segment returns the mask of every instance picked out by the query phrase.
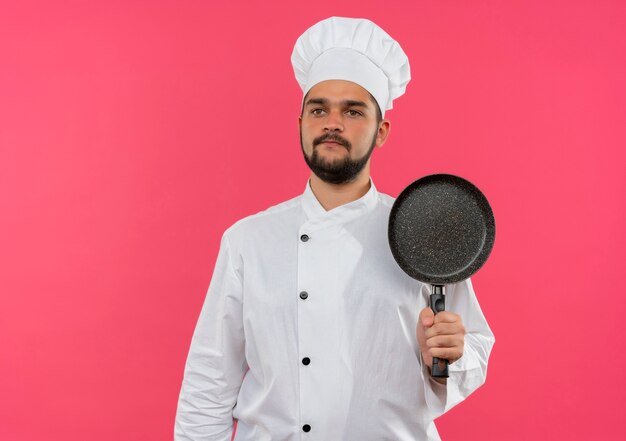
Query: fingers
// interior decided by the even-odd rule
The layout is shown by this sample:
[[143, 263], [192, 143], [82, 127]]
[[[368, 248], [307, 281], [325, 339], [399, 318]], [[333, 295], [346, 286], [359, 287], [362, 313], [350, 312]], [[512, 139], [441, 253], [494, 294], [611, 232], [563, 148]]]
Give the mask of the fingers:
[[445, 335], [465, 335], [465, 329], [461, 322], [455, 322], [451, 323], [436, 323], [430, 327], [425, 330], [425, 334], [426, 338]]
[[442, 311], [434, 316], [434, 322], [437, 323], [450, 323], [461, 322], [461, 318], [459, 315], [449, 311]]
[[[429, 338], [426, 341], [426, 345], [428, 349], [462, 348], [464, 341], [464, 337], [461, 335], [446, 335], [442, 336], [438, 336]], [[434, 357], [438, 355], [433, 354]]]
[[460, 316], [454, 313], [447, 311], [443, 311], [435, 315], [431, 315], [421, 311], [419, 319], [421, 324], [425, 321], [432, 320], [431, 325], [423, 328], [422, 353], [431, 357], [436, 357], [449, 360], [451, 363], [459, 359], [463, 354], [465, 330]]
[[426, 353], [430, 356], [448, 360], [452, 363], [462, 357], [464, 348], [464, 334], [454, 334], [452, 335], [442, 335], [429, 338], [426, 341]]
[[454, 347], [452, 348], [430, 348], [428, 351], [431, 357], [434, 357], [442, 359], [448, 360], [450, 364], [451, 364], [460, 359], [463, 355], [463, 348]]
[[418, 321], [422, 326], [427, 328], [431, 326], [435, 323], [435, 315], [433, 311], [428, 307], [427, 307], [423, 309], [422, 309], [419, 315]]

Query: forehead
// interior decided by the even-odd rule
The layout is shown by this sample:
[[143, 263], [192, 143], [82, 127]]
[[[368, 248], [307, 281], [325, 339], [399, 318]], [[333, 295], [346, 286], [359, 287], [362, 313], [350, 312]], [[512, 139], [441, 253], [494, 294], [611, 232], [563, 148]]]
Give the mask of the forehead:
[[370, 95], [368, 91], [358, 84], [349, 81], [341, 80], [328, 80], [318, 83], [310, 89], [306, 95], [306, 101], [313, 99], [325, 99], [331, 102], [354, 101], [361, 101], [367, 103], [368, 107], [373, 105], [369, 99]]

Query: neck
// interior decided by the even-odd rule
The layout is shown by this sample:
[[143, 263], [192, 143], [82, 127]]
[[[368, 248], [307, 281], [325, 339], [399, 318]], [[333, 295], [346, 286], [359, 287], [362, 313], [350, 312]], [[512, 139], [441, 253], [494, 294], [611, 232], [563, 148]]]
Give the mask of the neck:
[[311, 174], [310, 182], [311, 190], [324, 209], [328, 211], [345, 204], [349, 203], [358, 199], [365, 195], [369, 190], [371, 186], [370, 181], [369, 168], [366, 166], [353, 182], [342, 184], [330, 184], [325, 182], [318, 178], [315, 174]]

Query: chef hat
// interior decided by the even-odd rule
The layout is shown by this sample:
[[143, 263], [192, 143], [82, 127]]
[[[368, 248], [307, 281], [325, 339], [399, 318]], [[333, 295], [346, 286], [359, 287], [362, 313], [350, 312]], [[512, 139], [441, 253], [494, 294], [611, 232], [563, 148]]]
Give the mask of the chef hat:
[[366, 89], [376, 100], [383, 115], [385, 111], [392, 108], [392, 101], [403, 94], [410, 79], [410, 68], [408, 58], [398, 43], [374, 23], [366, 19], [331, 17], [312, 26], [299, 37], [294, 47], [291, 59], [296, 78], [305, 95], [316, 84], [322, 81], [334, 79], [351, 81]]

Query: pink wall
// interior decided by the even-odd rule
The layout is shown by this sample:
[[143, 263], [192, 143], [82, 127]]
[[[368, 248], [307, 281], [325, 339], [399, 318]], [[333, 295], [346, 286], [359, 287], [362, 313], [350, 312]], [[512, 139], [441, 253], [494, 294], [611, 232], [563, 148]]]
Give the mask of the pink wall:
[[456, 173], [473, 181], [486, 193], [494, 208], [498, 229], [493, 255], [475, 279], [477, 293], [497, 338], [486, 386], [439, 421], [444, 440], [616, 439], [625, 432], [623, 397], [626, 390], [623, 319], [626, 305], [620, 286], [626, 245], [626, 7], [622, 1], [441, 1], [373, 2], [321, 0], [296, 9], [294, 2], [120, 2], [30, 2], [3, 2], [0, 11], [0, 440], [170, 440], [188, 343], [210, 278], [222, 231], [239, 218], [302, 192], [308, 175], [298, 145], [297, 118], [301, 96], [288, 62], [294, 40], [307, 26], [330, 15], [371, 17], [400, 41], [411, 60], [414, 76], [407, 93], [388, 114], [393, 124], [390, 141], [373, 158], [373, 177], [380, 190], [395, 195], [416, 177], [436, 172]]

